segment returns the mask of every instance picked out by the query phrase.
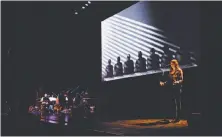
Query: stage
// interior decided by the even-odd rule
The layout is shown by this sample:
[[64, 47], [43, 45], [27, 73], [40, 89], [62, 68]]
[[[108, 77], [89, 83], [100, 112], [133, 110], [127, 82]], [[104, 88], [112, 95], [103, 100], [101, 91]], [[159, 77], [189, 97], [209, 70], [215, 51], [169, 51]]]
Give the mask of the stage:
[[[189, 131], [188, 124], [186, 120], [181, 120], [180, 122], [176, 123], [170, 123], [162, 121], [162, 119], [137, 119], [133, 120], [121, 120], [109, 122], [104, 122], [100, 123], [100, 125], [94, 129], [94, 131], [107, 133], [117, 135], [125, 135], [123, 136], [130, 135], [136, 135], [134, 136], [141, 135], [181, 135], [185, 134], [189, 135]], [[173, 119], [167, 119], [170, 121]]]
[[[198, 127], [196, 128], [190, 128], [187, 120], [182, 120], [178, 123], [174, 123], [168, 122], [173, 119], [166, 119], [169, 121], [163, 121], [163, 119], [159, 119], [145, 118], [136, 119], [120, 120], [104, 121], [97, 119], [93, 121], [85, 118], [81, 119], [76, 117], [76, 118], [69, 114], [65, 114], [59, 113], [61, 114], [50, 114], [39, 116], [41, 115], [34, 115], [32, 114], [21, 117], [17, 120], [16, 125], [14, 120], [9, 118], [8, 120], [4, 119], [3, 126], [4, 135], [44, 135], [42, 136], [49, 135], [66, 135], [70, 136], [77, 135], [96, 135], [127, 136], [147, 136], [158, 135], [171, 136], [180, 135], [178, 136], [186, 135], [184, 136], [197, 135], [201, 136], [204, 135], [220, 135], [220, 129], [213, 129], [206, 128], [206, 129]], [[14, 132], [8, 132], [12, 130]]]

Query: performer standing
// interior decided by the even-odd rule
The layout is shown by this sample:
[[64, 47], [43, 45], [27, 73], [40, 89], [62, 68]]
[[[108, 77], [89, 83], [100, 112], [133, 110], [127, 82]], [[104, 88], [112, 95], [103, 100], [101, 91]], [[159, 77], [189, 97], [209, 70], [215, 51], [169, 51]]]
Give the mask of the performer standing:
[[165, 84], [169, 85], [169, 86], [172, 91], [174, 100], [175, 100], [176, 113], [176, 117], [174, 121], [173, 122], [175, 123], [180, 121], [181, 109], [181, 96], [182, 90], [183, 76], [183, 72], [179, 65], [178, 61], [176, 59], [172, 59], [174, 60], [171, 60], [170, 65], [170, 70], [167, 80], [165, 82], [161, 81], [160, 84], [162, 86], [167, 85]]

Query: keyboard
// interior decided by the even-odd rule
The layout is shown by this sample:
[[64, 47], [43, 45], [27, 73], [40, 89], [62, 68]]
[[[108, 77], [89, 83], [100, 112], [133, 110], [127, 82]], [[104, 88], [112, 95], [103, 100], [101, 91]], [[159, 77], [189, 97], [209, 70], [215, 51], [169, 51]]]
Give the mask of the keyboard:
[[[126, 75], [113, 77], [111, 78], [104, 78], [104, 81], [109, 81], [121, 79], [135, 77], [139, 76], [143, 76], [147, 75], [160, 73], [167, 72], [171, 69], [168, 68], [162, 68], [158, 70], [151, 70], [144, 72], [140, 72]], [[195, 64], [190, 64], [188, 65], [183, 65], [182, 64], [181, 69], [193, 68], [199, 66]]]

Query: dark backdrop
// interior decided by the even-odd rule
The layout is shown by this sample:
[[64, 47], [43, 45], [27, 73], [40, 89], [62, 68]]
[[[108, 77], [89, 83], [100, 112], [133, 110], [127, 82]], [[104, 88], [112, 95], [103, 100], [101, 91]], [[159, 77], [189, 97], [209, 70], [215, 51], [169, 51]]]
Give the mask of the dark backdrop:
[[[146, 77], [141, 77], [116, 81], [115, 82], [101, 83], [100, 75], [101, 51], [101, 21], [107, 17], [113, 15], [112, 8], [117, 8], [122, 9], [117, 4], [108, 5], [101, 3], [97, 3], [95, 7], [79, 16], [73, 16], [72, 11], [72, 3], [60, 2], [2, 2], [2, 88], [2, 96], [6, 99], [13, 101], [17, 100], [20, 104], [20, 110], [25, 110], [22, 112], [27, 112], [27, 106], [32, 103], [35, 98], [35, 89], [44, 84], [45, 90], [53, 90], [62, 87], [72, 87], [80, 84], [89, 86], [100, 100], [100, 109], [101, 115], [105, 115], [110, 116], [115, 115], [135, 117], [135, 116], [160, 117], [158, 113], [162, 110], [159, 106], [166, 100], [170, 102], [167, 97], [163, 99], [158, 98], [163, 96], [158, 84], [159, 75], [153, 75]], [[187, 81], [192, 85], [187, 84], [185, 101], [191, 99], [192, 101], [196, 99], [194, 94], [196, 90], [194, 88], [190, 89], [187, 87], [194, 87], [192, 80], [195, 80], [196, 72], [188, 69], [185, 73]], [[7, 51], [10, 46], [12, 48], [10, 56], [7, 56]], [[101, 9], [104, 13], [98, 12], [98, 7], [102, 7]], [[171, 111], [166, 111], [170, 113]]]
[[[75, 2], [3, 2], [2, 5], [2, 58], [2, 74], [4, 74], [2, 78], [3, 85], [2, 89], [4, 98], [13, 101], [16, 99], [21, 100], [27, 105], [34, 101], [35, 97], [35, 91], [38, 87], [43, 86], [45, 91], [53, 91], [61, 87], [74, 87], [80, 84], [89, 87], [91, 89], [99, 85], [94, 83], [99, 80], [100, 65], [91, 65], [94, 64], [100, 64], [100, 34], [100, 23], [97, 23], [95, 19], [76, 17], [72, 15], [72, 5], [76, 6]], [[12, 50], [9, 57], [7, 53], [10, 46]], [[24, 108], [27, 109], [27, 107], [20, 105]]]

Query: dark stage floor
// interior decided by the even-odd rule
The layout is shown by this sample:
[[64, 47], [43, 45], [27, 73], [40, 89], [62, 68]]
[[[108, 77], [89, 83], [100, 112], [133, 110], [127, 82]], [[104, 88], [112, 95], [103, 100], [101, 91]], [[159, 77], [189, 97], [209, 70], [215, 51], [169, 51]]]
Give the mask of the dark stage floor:
[[[58, 116], [60, 115], [52, 115], [52, 114], [45, 116], [38, 116], [32, 115], [28, 114], [30, 115], [17, 116], [17, 120], [15, 117], [8, 117], [2, 116], [2, 135], [11, 136], [76, 136], [80, 135], [85, 136], [106, 136], [106, 135], [110, 136], [114, 134], [110, 134], [103, 132], [99, 132], [91, 130], [92, 129], [88, 126], [91, 126], [89, 122], [86, 120], [81, 120], [69, 121], [71, 120], [68, 115]], [[69, 124], [65, 123], [69, 122]]]
[[137, 136], [156, 135], [214, 135], [218, 135], [220, 132], [220, 130], [214, 131], [207, 129], [197, 129], [199, 128], [194, 129], [189, 127], [186, 120], [182, 120], [178, 123], [172, 123], [162, 122], [161, 119], [145, 119], [123, 120], [118, 120], [106, 122], [97, 121], [93, 122], [86, 119], [73, 119], [68, 115], [48, 114], [50, 115], [40, 116], [31, 115], [20, 117], [17, 121], [15, 125], [13, 120], [9, 119], [7, 120], [4, 116], [2, 127], [2, 135], [37, 135], [42, 136], [40, 135], [49, 136], [51, 135], [56, 136], [73, 136], [78, 135], [89, 136], [93, 135], [100, 136], [104, 136], [108, 135], [110, 136], [114, 135], [121, 136], [129, 136], [133, 135]]

